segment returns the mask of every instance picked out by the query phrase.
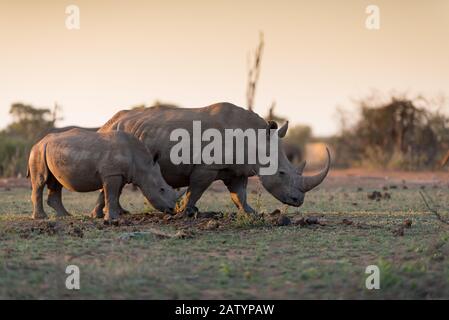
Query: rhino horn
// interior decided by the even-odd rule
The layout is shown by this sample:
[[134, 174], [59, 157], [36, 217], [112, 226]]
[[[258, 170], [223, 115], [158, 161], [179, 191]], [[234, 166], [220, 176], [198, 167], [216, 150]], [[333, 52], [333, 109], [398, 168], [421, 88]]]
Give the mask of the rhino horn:
[[300, 190], [303, 192], [307, 192], [311, 190], [317, 186], [324, 180], [327, 175], [330, 168], [330, 165], [331, 159], [329, 150], [326, 146], [326, 148], [328, 159], [326, 166], [321, 172], [316, 175], [312, 176], [303, 176], [301, 180]]
[[299, 175], [303, 175], [302, 174], [306, 165], [306, 161], [302, 161], [299, 165], [297, 169], [297, 171]]
[[282, 127], [278, 129], [278, 136], [281, 138], [285, 137], [286, 133], [287, 133], [288, 127], [289, 122], [287, 120], [286, 122]]

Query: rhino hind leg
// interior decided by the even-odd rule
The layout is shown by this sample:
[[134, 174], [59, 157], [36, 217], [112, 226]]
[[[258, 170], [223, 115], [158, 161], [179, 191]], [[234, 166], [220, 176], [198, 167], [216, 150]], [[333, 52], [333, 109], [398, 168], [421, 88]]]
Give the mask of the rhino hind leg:
[[105, 206], [106, 210], [104, 218], [105, 221], [113, 221], [119, 218], [120, 211], [120, 207], [119, 202], [120, 192], [123, 186], [123, 178], [120, 176], [110, 176], [105, 178], [104, 177], [103, 187], [105, 199]]
[[247, 203], [247, 187], [248, 177], [242, 176], [240, 177], [234, 177], [223, 180], [229, 191], [231, 195], [232, 200], [238, 209], [247, 213], [253, 214], [257, 212]]
[[30, 154], [30, 160], [28, 166], [32, 189], [32, 193], [31, 198], [33, 207], [32, 219], [43, 219], [47, 218], [43, 205], [43, 192], [49, 173], [43, 154], [44, 154], [45, 150], [40, 149], [37, 147], [33, 147]]
[[47, 216], [44, 210], [43, 205], [43, 194], [44, 186], [46, 186], [42, 183], [33, 183], [32, 188], [32, 197], [31, 195], [33, 206], [33, 211], [32, 218], [35, 219], [43, 219], [47, 218]]
[[48, 192], [47, 204], [55, 210], [58, 217], [70, 216], [69, 212], [66, 210], [62, 202], [62, 185], [51, 175], [48, 180], [47, 182]]

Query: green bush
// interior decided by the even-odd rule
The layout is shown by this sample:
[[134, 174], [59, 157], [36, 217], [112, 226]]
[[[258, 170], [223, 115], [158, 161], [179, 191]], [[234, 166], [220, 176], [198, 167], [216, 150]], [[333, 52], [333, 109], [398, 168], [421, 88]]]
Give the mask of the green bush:
[[20, 175], [25, 176], [27, 169], [27, 164], [29, 152], [31, 147], [31, 143], [21, 138], [15, 138], [9, 137], [4, 134], [0, 134], [0, 176], [7, 177], [16, 176]]

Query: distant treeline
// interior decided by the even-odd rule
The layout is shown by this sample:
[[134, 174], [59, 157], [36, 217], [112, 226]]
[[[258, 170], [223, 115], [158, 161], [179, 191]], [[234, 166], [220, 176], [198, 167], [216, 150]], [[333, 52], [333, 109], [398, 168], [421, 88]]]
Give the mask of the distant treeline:
[[11, 106], [10, 111], [13, 121], [8, 127], [0, 132], [0, 176], [6, 177], [26, 175], [26, 166], [29, 152], [33, 144], [49, 130], [55, 127], [55, 122], [59, 119], [56, 117], [58, 109], [57, 105], [53, 110], [46, 108], [39, 109], [22, 103], [16, 103]]
[[[296, 163], [304, 158], [306, 144], [310, 141], [321, 141], [327, 143], [333, 151], [333, 167], [350, 167], [355, 166], [411, 170], [422, 169], [431, 169], [437, 167], [449, 149], [449, 118], [440, 111], [447, 101], [441, 100], [428, 100], [420, 96], [412, 98], [395, 95], [382, 99], [377, 94], [357, 101], [358, 115], [340, 111], [342, 127], [341, 132], [333, 137], [325, 139], [313, 138], [311, 127], [299, 125], [291, 127], [288, 132], [287, 138], [284, 142], [284, 148], [289, 159]], [[36, 108], [30, 105], [15, 103], [10, 107], [11, 124], [0, 132], [0, 177], [25, 176], [29, 152], [33, 144], [53, 128], [58, 120], [59, 107], [49, 108]], [[265, 119], [274, 120], [280, 124], [288, 120], [275, 114], [273, 105]]]
[[378, 95], [374, 95], [357, 101], [358, 113], [355, 120], [352, 111], [351, 116], [341, 111], [342, 127], [341, 133], [330, 140], [336, 155], [334, 165], [345, 167], [355, 166], [394, 169], [414, 170], [421, 169], [432, 169], [437, 167], [449, 148], [449, 118], [441, 112], [447, 101], [443, 99], [428, 100], [421, 96], [409, 98], [404, 95], [395, 95], [382, 99]]

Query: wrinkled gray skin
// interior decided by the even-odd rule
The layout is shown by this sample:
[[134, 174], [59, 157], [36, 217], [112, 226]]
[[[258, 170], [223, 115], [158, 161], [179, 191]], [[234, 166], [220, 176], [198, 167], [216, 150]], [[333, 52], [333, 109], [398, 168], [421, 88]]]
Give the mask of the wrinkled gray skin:
[[123, 186], [127, 183], [134, 183], [139, 187], [144, 195], [153, 206], [162, 211], [173, 211], [179, 194], [174, 191], [165, 181], [162, 177], [157, 159], [141, 142], [134, 137], [123, 132], [114, 132], [100, 133], [78, 129], [73, 129], [59, 133], [51, 133], [34, 145], [30, 153], [28, 168], [28, 173], [31, 179], [32, 188], [33, 218], [38, 219], [47, 217], [43, 207], [43, 189], [46, 184], [49, 190], [47, 204], [55, 210], [58, 216], [65, 216], [69, 214], [62, 204], [61, 193], [63, 187], [72, 191], [87, 192], [103, 189], [105, 196], [92, 213], [96, 217], [103, 217], [103, 208], [106, 208], [105, 220], [112, 220], [117, 219], [120, 212], [119, 199]]
[[292, 163], [300, 163], [303, 159], [302, 151], [301, 150], [297, 145], [290, 143], [283, 143], [283, 148], [286, 156], [288, 160]]
[[[40, 140], [41, 139], [48, 134], [53, 133], [60, 133], [68, 131], [72, 129], [78, 129], [90, 131], [95, 132], [99, 130], [101, 128], [97, 127], [88, 127], [70, 126], [67, 126], [63, 127], [58, 127], [52, 128], [46, 131], [39, 139]], [[101, 190], [101, 194], [100, 194], [98, 199], [98, 203], [96, 207], [92, 213], [92, 216], [103, 217], [104, 198], [103, 190]], [[129, 214], [129, 211], [123, 208], [119, 202], [120, 215], [125, 214]], [[136, 191], [137, 187], [133, 186]]]
[[[202, 131], [211, 128], [218, 129], [224, 138], [224, 129], [277, 129], [277, 124], [273, 122], [267, 122], [255, 113], [229, 103], [220, 103], [202, 108], [179, 108], [159, 106], [138, 110], [123, 110], [114, 115], [105, 125], [100, 128], [98, 132], [124, 131], [133, 135], [143, 142], [151, 150], [160, 153], [160, 164], [162, 175], [169, 185], [175, 188], [188, 186], [187, 192], [182, 205], [178, 210], [190, 216], [198, 210], [195, 205], [203, 193], [214, 180], [222, 180], [230, 191], [232, 200], [239, 210], [243, 210], [248, 213], [255, 213], [254, 209], [247, 203], [247, 187], [248, 177], [258, 174], [260, 165], [256, 164], [186, 164], [174, 165], [170, 159], [170, 149], [179, 142], [170, 142], [170, 134], [174, 129], [185, 128], [192, 135], [192, 122], [199, 119], [202, 123]], [[278, 152], [279, 165], [276, 174], [270, 176], [264, 175], [259, 176], [263, 186], [276, 198], [283, 203], [298, 207], [303, 203], [305, 193], [320, 184], [327, 175], [330, 164], [330, 157], [328, 151], [328, 161], [325, 169], [315, 176], [307, 177], [302, 176], [305, 162], [297, 169], [289, 162], [283, 150], [280, 138]], [[278, 137], [283, 138], [287, 132], [288, 122], [278, 130]], [[209, 143], [203, 141], [203, 146]]]

